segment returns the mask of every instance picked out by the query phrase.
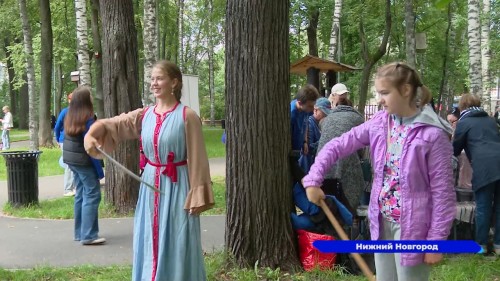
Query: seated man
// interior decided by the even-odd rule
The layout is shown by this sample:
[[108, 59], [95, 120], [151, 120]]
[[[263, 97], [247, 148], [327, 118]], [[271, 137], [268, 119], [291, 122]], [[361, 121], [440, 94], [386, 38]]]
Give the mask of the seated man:
[[[310, 202], [307, 198], [304, 187], [298, 181], [293, 188], [293, 196], [295, 205], [302, 210], [303, 214], [299, 215], [295, 213], [291, 213], [292, 225], [295, 230], [301, 229], [313, 232], [324, 233], [339, 238], [323, 210], [318, 206]], [[327, 195], [325, 202], [334, 216], [341, 225], [346, 225], [351, 226], [353, 222], [353, 216], [343, 204], [334, 196]]]

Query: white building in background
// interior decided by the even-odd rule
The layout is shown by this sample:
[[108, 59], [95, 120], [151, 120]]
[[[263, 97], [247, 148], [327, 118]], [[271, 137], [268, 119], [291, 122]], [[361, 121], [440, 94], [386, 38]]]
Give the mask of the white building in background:
[[185, 75], [185, 73], [182, 77], [183, 83], [181, 101], [181, 103], [189, 107], [193, 110], [200, 116], [200, 109], [198, 91], [198, 85], [199, 77], [195, 75]]

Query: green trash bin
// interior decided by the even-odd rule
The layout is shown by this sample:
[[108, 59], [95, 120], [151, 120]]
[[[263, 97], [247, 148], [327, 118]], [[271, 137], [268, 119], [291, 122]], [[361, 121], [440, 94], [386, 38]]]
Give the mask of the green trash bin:
[[8, 202], [16, 207], [29, 205], [38, 203], [38, 159], [42, 151], [11, 151], [0, 153], [5, 159], [7, 170], [8, 192]]

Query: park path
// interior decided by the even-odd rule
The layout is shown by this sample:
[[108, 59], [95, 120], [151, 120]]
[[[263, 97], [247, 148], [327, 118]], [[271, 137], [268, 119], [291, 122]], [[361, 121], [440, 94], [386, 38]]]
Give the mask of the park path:
[[[100, 246], [83, 246], [73, 240], [73, 220], [57, 220], [23, 219], [7, 217], [0, 214], [0, 268], [8, 269], [31, 268], [38, 266], [68, 267], [89, 264], [104, 266], [113, 265], [132, 265], [132, 240], [133, 218], [99, 219], [100, 236], [107, 238], [107, 244]], [[207, 252], [222, 249], [224, 241], [225, 216], [201, 216], [201, 237], [203, 249]], [[61, 197], [63, 193], [63, 175], [43, 177], [39, 178], [39, 199], [43, 200]], [[210, 158], [211, 176], [225, 176], [225, 158]], [[0, 210], [8, 199], [7, 181], [0, 181]], [[21, 147], [26, 147], [28, 143], [18, 142], [12, 144], [12, 150]]]

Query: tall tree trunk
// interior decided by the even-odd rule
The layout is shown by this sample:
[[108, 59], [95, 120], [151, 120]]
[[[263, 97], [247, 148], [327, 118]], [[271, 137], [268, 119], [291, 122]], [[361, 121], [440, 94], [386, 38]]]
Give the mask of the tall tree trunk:
[[144, 57], [144, 84], [142, 100], [144, 105], [153, 105], [155, 102], [154, 94], [153, 96], [150, 91], [150, 86], [151, 74], [152, 68], [157, 59], [157, 37], [156, 28], [157, 24], [156, 11], [156, 5], [155, 0], [144, 0], [144, 20], [143, 35]]
[[57, 118], [61, 110], [61, 102], [63, 94], [63, 81], [64, 83], [62, 76], [62, 65], [58, 63], [56, 71], [55, 72], [56, 81], [55, 88], [55, 103], [54, 114]]
[[[20, 87], [19, 92], [19, 111], [17, 112], [30, 112], [30, 98], [28, 86], [28, 77], [25, 69], [22, 78], [24, 82], [22, 86]], [[27, 114], [18, 114], [19, 129], [30, 129], [29, 126], [29, 120], [30, 120], [29, 116], [31, 116], [31, 113]], [[31, 136], [31, 131], [30, 133], [30, 138]]]
[[9, 82], [9, 89], [8, 87], [9, 92], [10, 102], [10, 109], [13, 116], [17, 116], [18, 110], [18, 92], [14, 87], [15, 70], [13, 65], [12, 58], [12, 54], [8, 47], [11, 45], [10, 39], [10, 35], [8, 35], [4, 37], [4, 53], [5, 51], [7, 70], [9, 79], [8, 84]]
[[86, 11], [86, 0], [75, 0], [76, 24], [76, 31], [78, 54], [79, 69], [80, 75], [80, 79], [79, 84], [91, 86], [90, 66], [90, 62], [88, 46], [88, 29]]
[[178, 23], [178, 36], [177, 40], [178, 44], [177, 57], [177, 64], [181, 70], [184, 70], [184, 64], [185, 62], [183, 61], [184, 55], [184, 43], [183, 39], [184, 31], [184, 0], [177, 0], [178, 10], [178, 17], [177, 21]]
[[413, 0], [405, 0], [405, 19], [406, 27], [405, 31], [406, 47], [406, 58], [408, 65], [416, 69], [416, 53], [415, 30], [415, 16], [414, 5]]
[[309, 16], [309, 23], [306, 29], [307, 30], [307, 34], [309, 50], [309, 54], [313, 56], [318, 56], [318, 49], [317, 30], [319, 19], [319, 9], [316, 5], [312, 5], [308, 8]]
[[[226, 63], [225, 79], [226, 83], [227, 149], [226, 183], [227, 211], [225, 245], [240, 266], [252, 267], [258, 261], [260, 267], [280, 267], [286, 270], [299, 265], [290, 218], [290, 207], [292, 199], [290, 171], [288, 161], [288, 155], [290, 148], [290, 117], [289, 108], [283, 105], [290, 103], [289, 90], [289, 0], [257, 0], [253, 1], [241, 0], [228, 0], [226, 10]], [[262, 120], [274, 120], [266, 123]]]
[[491, 85], [489, 69], [490, 59], [491, 57], [489, 44], [490, 22], [490, 0], [483, 0], [482, 14], [481, 23], [481, 48], [482, 68], [481, 66], [482, 74], [482, 104], [485, 110], [490, 114], [491, 108]]
[[53, 59], [53, 37], [51, 19], [50, 3], [49, 0], [39, 0], [40, 8], [41, 36], [41, 51], [40, 55], [41, 73], [41, 82], [39, 104], [39, 119], [40, 125], [39, 130], [39, 138], [40, 146], [45, 147], [53, 147], [53, 138], [51, 124], [51, 113], [50, 109], [51, 97], [51, 90]]
[[451, 52], [450, 47], [450, 33], [452, 28], [453, 22], [452, 4], [450, 2], [448, 5], [448, 24], [447, 29], [445, 35], [445, 46], [446, 50], [443, 54], [442, 72], [442, 76], [440, 86], [439, 94], [437, 102], [437, 107], [440, 111], [440, 115], [444, 118], [448, 109], [447, 106], [443, 106], [443, 100], [447, 100], [447, 93], [445, 90], [446, 86], [448, 83], [449, 72], [449, 68], [448, 63]]
[[26, 54], [26, 65], [28, 86], [29, 104], [29, 132], [30, 136], [29, 145], [30, 150], [38, 150], [39, 146], [38, 139], [38, 117], [36, 83], [34, 61], [34, 56], [32, 44], [31, 27], [29, 23], [28, 17], [29, 17], [27, 10], [26, 0], [19, 0], [20, 12], [20, 16], [22, 20], [22, 25], [24, 40], [24, 50]]
[[99, 0], [92, 0], [91, 5], [92, 16], [91, 19], [93, 39], [94, 54], [95, 64], [95, 93], [94, 108], [99, 119], [104, 117], [104, 105], [103, 92], [102, 69], [102, 56], [101, 37], [99, 27]]
[[385, 0], [385, 28], [383, 36], [381, 43], [377, 49], [374, 54], [370, 54], [368, 47], [367, 38], [365, 34], [364, 29], [363, 17], [360, 17], [360, 23], [359, 27], [361, 43], [361, 52], [363, 59], [364, 63], [360, 85], [360, 98], [358, 107], [358, 111], [363, 115], [366, 103], [368, 88], [371, 72], [373, 67], [377, 62], [386, 52], [389, 37], [390, 37], [392, 21], [390, 8], [391, 6], [391, 0]]
[[[138, 84], [138, 50], [137, 35], [134, 22], [133, 0], [101, 0], [100, 4], [103, 38], [103, 89], [105, 110], [104, 111], [106, 118], [136, 109], [141, 106]], [[125, 213], [134, 209], [138, 196], [138, 182], [126, 176], [113, 165], [106, 165], [106, 199], [116, 207], [119, 212]], [[131, 171], [138, 173], [139, 148], [138, 141], [126, 141], [119, 145], [112, 155], [118, 162], [122, 163]]]
[[208, 39], [209, 43], [208, 50], [209, 75], [209, 82], [210, 104], [210, 121], [211, 126], [215, 126], [215, 103], [214, 74], [214, 54], [213, 31], [213, 25], [212, 27], [213, 19], [213, 0], [209, 0], [209, 9], [208, 32]]
[[340, 21], [342, 6], [342, 0], [336, 0], [334, 6], [333, 21], [330, 39], [329, 52], [329, 57], [328, 55], [329, 60], [333, 61], [337, 61], [340, 62]]
[[468, 0], [468, 32], [469, 54], [469, 69], [470, 89], [470, 93], [475, 95], [482, 96], [482, 78], [481, 55], [481, 34], [480, 32], [481, 28], [480, 21], [479, 0]]

